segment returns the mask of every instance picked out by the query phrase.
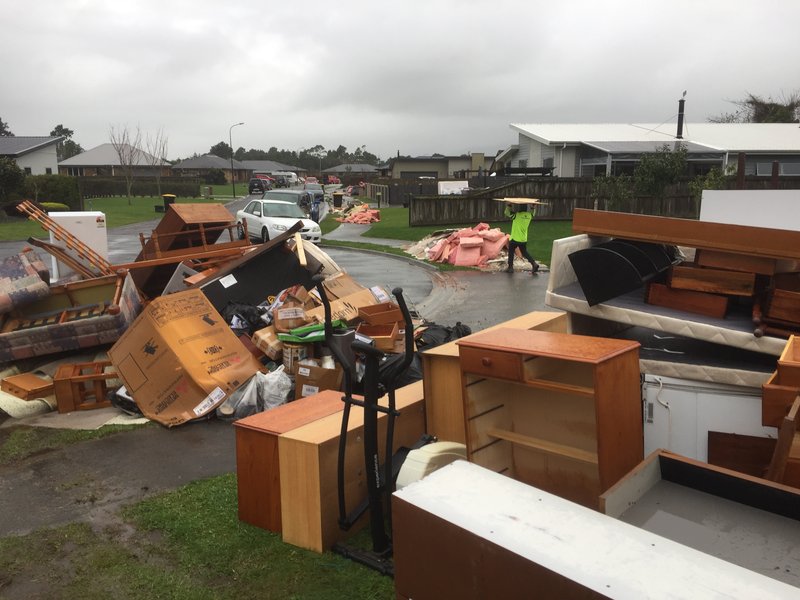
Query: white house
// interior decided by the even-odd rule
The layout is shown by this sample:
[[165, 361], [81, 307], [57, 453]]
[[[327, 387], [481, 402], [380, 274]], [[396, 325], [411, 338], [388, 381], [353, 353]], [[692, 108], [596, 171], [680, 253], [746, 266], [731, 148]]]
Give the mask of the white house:
[[684, 123], [680, 139], [675, 124], [658, 124], [510, 124], [511, 129], [517, 132], [519, 141], [497, 157], [506, 166], [516, 169], [535, 168], [550, 168], [556, 177], [573, 177], [630, 172], [643, 154], [653, 152], [665, 145], [672, 147], [677, 143], [683, 144], [688, 153], [688, 160], [695, 173], [702, 173], [714, 166], [725, 168], [736, 164], [740, 153], [746, 154], [745, 175], [770, 175], [773, 161], [779, 161], [781, 176], [800, 176], [800, 126], [796, 123]]
[[58, 164], [56, 148], [58, 143], [65, 138], [59, 136], [0, 136], [0, 156], [10, 156], [24, 172], [29, 175], [56, 174], [58, 170]]

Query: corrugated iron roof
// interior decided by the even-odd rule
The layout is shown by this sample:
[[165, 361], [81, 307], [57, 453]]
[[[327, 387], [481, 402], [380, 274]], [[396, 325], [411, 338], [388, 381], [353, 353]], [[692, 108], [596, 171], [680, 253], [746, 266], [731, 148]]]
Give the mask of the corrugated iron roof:
[[[112, 143], [106, 143], [98, 146], [85, 152], [59, 162], [59, 166], [76, 167], [103, 166], [120, 166], [120, 159]], [[139, 149], [134, 162], [135, 166], [152, 166], [154, 157], [148, 153]], [[161, 164], [167, 164], [165, 161]]]
[[[211, 154], [208, 154], [197, 157], [190, 158], [180, 162], [173, 166], [173, 170], [198, 169], [215, 169], [230, 170], [231, 166], [231, 160], [227, 159]], [[241, 162], [234, 159], [233, 162], [234, 169], [241, 170], [248, 169]]]
[[62, 140], [63, 136], [0, 136], [0, 155], [5, 156], [21, 156], [47, 146], [55, 144]]
[[[683, 141], [696, 143], [722, 151], [733, 152], [800, 152], [800, 126], [796, 123], [684, 123]], [[676, 140], [677, 127], [674, 123], [660, 124], [510, 124], [511, 128], [543, 143], [550, 145], [608, 142], [670, 142]]]

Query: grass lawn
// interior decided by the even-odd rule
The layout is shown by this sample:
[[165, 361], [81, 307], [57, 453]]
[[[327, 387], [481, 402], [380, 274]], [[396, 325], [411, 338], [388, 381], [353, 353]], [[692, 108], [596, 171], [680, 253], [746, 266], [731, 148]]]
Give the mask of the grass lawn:
[[393, 580], [331, 553], [319, 554], [284, 544], [280, 536], [240, 522], [237, 517], [237, 492], [235, 475], [231, 474], [192, 483], [177, 490], [143, 501], [124, 510], [119, 521], [110, 523], [98, 531], [83, 523], [75, 523], [57, 528], [40, 530], [28, 535], [0, 538], [0, 574], [25, 587], [27, 597], [45, 598], [214, 599], [234, 599], [241, 598], [338, 600], [344, 598], [383, 600], [394, 598]]

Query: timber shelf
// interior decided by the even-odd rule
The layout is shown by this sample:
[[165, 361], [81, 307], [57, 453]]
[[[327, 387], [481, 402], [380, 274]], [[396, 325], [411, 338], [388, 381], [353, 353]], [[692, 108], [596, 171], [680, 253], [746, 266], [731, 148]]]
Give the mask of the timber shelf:
[[643, 438], [639, 381], [638, 342], [536, 331], [522, 331], [501, 328], [458, 341], [462, 378], [467, 452], [469, 461], [596, 509], [599, 495], [643, 459]]

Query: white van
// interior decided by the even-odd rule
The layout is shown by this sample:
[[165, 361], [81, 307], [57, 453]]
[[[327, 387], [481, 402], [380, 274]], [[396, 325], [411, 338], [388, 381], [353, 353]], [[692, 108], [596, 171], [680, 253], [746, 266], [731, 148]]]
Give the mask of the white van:
[[287, 171], [276, 171], [271, 174], [276, 175], [283, 175], [290, 184], [290, 185], [294, 185], [298, 183], [299, 179], [296, 173]]

